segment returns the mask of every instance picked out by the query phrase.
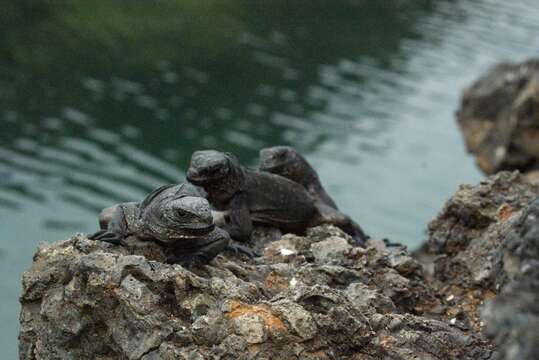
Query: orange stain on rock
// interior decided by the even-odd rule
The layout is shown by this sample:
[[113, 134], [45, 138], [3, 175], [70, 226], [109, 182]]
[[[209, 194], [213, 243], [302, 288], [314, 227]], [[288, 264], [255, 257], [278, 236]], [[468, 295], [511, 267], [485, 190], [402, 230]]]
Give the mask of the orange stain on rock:
[[272, 273], [269, 273], [265, 280], [265, 285], [268, 289], [272, 289], [280, 291], [285, 291], [288, 287], [288, 279], [280, 275], [275, 272], [270, 272]]
[[498, 212], [497, 216], [499, 220], [504, 221], [505, 221], [511, 217], [515, 211], [511, 206], [507, 204], [503, 204], [498, 211]]
[[248, 351], [252, 354], [256, 354], [260, 352], [261, 351], [261, 347], [260, 344], [252, 344], [247, 347]]
[[238, 301], [232, 301], [229, 303], [231, 310], [225, 315], [230, 318], [234, 319], [244, 315], [258, 315], [264, 322], [270, 331], [288, 331], [282, 320], [276, 316], [272, 314], [271, 310], [268, 306], [263, 304], [255, 305], [250, 305], [242, 303]]
[[320, 350], [315, 352], [310, 352], [306, 353], [306, 357], [307, 356], [310, 358], [327, 359], [328, 359], [328, 355], [324, 351]]

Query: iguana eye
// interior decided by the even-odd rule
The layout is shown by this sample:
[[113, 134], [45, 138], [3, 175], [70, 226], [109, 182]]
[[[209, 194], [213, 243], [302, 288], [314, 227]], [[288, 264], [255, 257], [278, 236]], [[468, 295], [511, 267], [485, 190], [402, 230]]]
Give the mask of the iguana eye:
[[176, 214], [180, 217], [185, 217], [183, 216], [187, 215], [187, 212], [181, 209], [177, 209], [179, 210], [176, 210]]
[[210, 173], [216, 173], [220, 171], [221, 167], [219, 166], [212, 166], [214, 167], [210, 167], [209, 170]]

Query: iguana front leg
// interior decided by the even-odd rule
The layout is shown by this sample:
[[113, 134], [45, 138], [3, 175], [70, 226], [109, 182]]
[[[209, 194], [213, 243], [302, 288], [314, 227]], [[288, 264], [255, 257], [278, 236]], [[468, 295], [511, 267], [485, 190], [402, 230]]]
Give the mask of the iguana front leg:
[[99, 221], [100, 229], [102, 230], [106, 230], [111, 222], [115, 212], [119, 205], [113, 205], [113, 206], [103, 209], [99, 215]]
[[87, 237], [90, 238], [88, 239], [106, 242], [116, 245], [126, 245], [122, 236], [116, 233], [107, 231], [108, 230], [101, 230]]
[[127, 228], [125, 221], [125, 216], [123, 211], [122, 206], [115, 206], [107, 226], [107, 229], [100, 230], [93, 234], [87, 237], [92, 240], [102, 241], [117, 245], [126, 245], [124, 240]]
[[255, 250], [247, 246], [231, 243], [230, 245], [229, 243], [227, 250], [229, 250], [235, 253], [237, 255], [236, 256], [240, 253], [247, 255], [249, 258], [253, 259], [256, 257], [261, 256]]
[[253, 225], [247, 203], [243, 195], [238, 195], [231, 201], [228, 213], [230, 221], [222, 227], [223, 229], [228, 232], [231, 238], [240, 241], [249, 241], [253, 229]]
[[172, 264], [178, 263], [187, 268], [192, 268], [197, 266], [206, 264], [210, 261], [217, 255], [228, 248], [230, 241], [229, 234], [220, 228], [215, 228], [211, 233], [207, 235], [212, 240], [197, 248], [188, 251], [179, 247], [173, 250], [172, 254], [167, 257], [167, 263]]

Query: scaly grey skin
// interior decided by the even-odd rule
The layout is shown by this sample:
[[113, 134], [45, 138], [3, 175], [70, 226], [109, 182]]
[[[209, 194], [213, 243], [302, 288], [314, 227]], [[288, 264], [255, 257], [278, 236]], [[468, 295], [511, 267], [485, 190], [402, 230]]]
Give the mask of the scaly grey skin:
[[274, 146], [260, 150], [259, 155], [260, 164], [258, 169], [282, 176], [302, 185], [314, 197], [331, 208], [338, 209], [335, 203], [322, 186], [317, 173], [314, 169], [302, 155], [293, 148], [289, 146]]
[[260, 150], [259, 155], [260, 161], [259, 170], [269, 172], [289, 179], [303, 186], [315, 200], [315, 204], [320, 215], [320, 223], [330, 223], [339, 227], [353, 237], [358, 245], [363, 245], [368, 238], [359, 225], [348, 216], [340, 212], [332, 198], [327, 193], [321, 184], [318, 174], [303, 156], [293, 148], [288, 146], [275, 146]]
[[232, 238], [240, 240], [249, 240], [254, 224], [270, 225], [286, 231], [301, 232], [308, 226], [316, 215], [316, 211], [313, 199], [302, 186], [288, 179], [270, 173], [249, 170], [242, 167], [233, 155], [212, 150], [204, 150], [193, 153], [187, 174], [187, 178], [191, 183], [203, 187], [211, 204], [218, 210], [228, 210], [229, 221], [224, 228]]
[[227, 233], [214, 225], [212, 214], [208, 201], [200, 196], [200, 192], [192, 184], [183, 184], [179, 185], [165, 185], [153, 191], [140, 203], [125, 203], [104, 209], [99, 218], [101, 230], [89, 237], [90, 239], [99, 240], [115, 244], [125, 244], [125, 238], [132, 236], [140, 240], [155, 241], [172, 251], [174, 255], [169, 258], [169, 262], [180, 262], [188, 264], [197, 263], [206, 263], [229, 246], [230, 239]]

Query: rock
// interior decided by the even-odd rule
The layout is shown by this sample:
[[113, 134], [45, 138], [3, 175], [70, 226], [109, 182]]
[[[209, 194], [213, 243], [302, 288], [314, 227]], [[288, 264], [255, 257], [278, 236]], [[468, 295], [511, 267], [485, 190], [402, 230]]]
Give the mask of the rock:
[[345, 293], [352, 302], [357, 306], [361, 308], [364, 313], [374, 310], [379, 314], [396, 313], [396, 307], [390, 298], [378, 290], [370, 287], [362, 283], [358, 282], [357, 283], [353, 283], [348, 286]]
[[535, 359], [539, 351], [539, 298], [539, 197], [524, 211], [506, 234], [502, 244], [497, 266], [501, 274], [497, 279], [497, 285], [502, 288], [500, 295], [494, 300], [489, 302], [483, 310], [483, 317], [487, 324], [486, 332], [494, 341], [497, 345], [497, 351], [493, 359]]
[[269, 359], [273, 358], [308, 359], [533, 359], [538, 351], [539, 299], [539, 200], [532, 202], [539, 194], [539, 187], [525, 181], [519, 173], [502, 172], [486, 179], [476, 186], [462, 186], [429, 226], [429, 240], [419, 253], [421, 259], [435, 259], [430, 273], [400, 245], [376, 239], [368, 240], [366, 248], [354, 247], [350, 237], [337, 228], [329, 225], [308, 229], [305, 236], [286, 234], [278, 238], [272, 229], [260, 229], [254, 243], [263, 255], [255, 260], [232, 253], [219, 254], [210, 264], [190, 271], [178, 265], [164, 264], [162, 252], [157, 244], [130, 241], [123, 247], [92, 241], [81, 235], [56, 243], [39, 245], [31, 267], [23, 276], [21, 303], [20, 357], [24, 359], [114, 359]]
[[519, 173], [502, 172], [483, 181], [478, 186], [462, 186], [430, 225], [428, 242], [418, 253], [421, 259], [434, 259], [432, 272], [428, 272], [403, 246], [376, 239], [368, 240], [366, 249], [353, 246], [351, 238], [335, 227], [327, 225], [309, 229], [304, 236], [285, 234], [277, 239], [273, 229], [260, 229], [254, 243], [263, 255], [253, 260], [231, 253], [219, 254], [209, 265], [189, 270], [177, 265], [163, 264], [163, 253], [156, 244], [130, 241], [123, 247], [92, 241], [81, 235], [56, 243], [39, 245], [31, 268], [24, 274], [21, 301], [20, 357], [24, 359], [115, 359], [269, 359], [278, 357], [297, 359], [533, 359], [538, 352], [539, 300], [539, 199], [539, 187], [527, 182]]
[[442, 211], [435, 220], [430, 223], [428, 229], [429, 236], [427, 244], [431, 254], [442, 255], [436, 260], [435, 269], [435, 275], [442, 281], [469, 287], [479, 286], [493, 290], [494, 281], [498, 275], [494, 271], [493, 261], [500, 249], [502, 234], [507, 231], [521, 212], [539, 193], [539, 187], [529, 184], [519, 173], [502, 172], [483, 181], [477, 186], [461, 186], [457, 192], [445, 205]]
[[262, 256], [253, 260], [231, 253], [219, 254], [210, 264], [190, 271], [180, 266], [161, 263], [158, 250], [139, 246], [119, 247], [89, 240], [80, 234], [61, 242], [40, 245], [30, 269], [24, 273], [21, 303], [20, 357], [24, 359], [212, 359], [388, 359], [475, 359], [488, 358], [492, 351], [482, 334], [460, 329], [450, 324], [440, 311], [431, 311], [440, 305], [419, 264], [401, 247], [373, 246], [358, 248], [351, 245], [351, 239], [336, 227], [326, 225], [308, 230], [306, 236], [286, 235], [274, 242], [266, 243]]
[[468, 151], [475, 155], [479, 167], [487, 174], [492, 174], [501, 170], [519, 170], [523, 172], [539, 169], [539, 60], [534, 59], [518, 64], [501, 64], [493, 68], [470, 87], [465, 90], [457, 116], [458, 123], [462, 131]]
[[505, 276], [499, 264], [499, 260], [502, 255], [502, 241], [506, 233], [510, 231], [528, 205], [539, 193], [539, 188], [525, 181], [518, 172], [502, 172], [486, 179], [476, 186], [461, 186], [455, 195], [448, 200], [438, 217], [429, 224], [427, 245], [428, 251], [434, 258], [434, 292], [443, 300], [441, 309], [445, 314], [445, 318], [461, 328], [482, 331], [483, 322], [480, 315], [480, 308], [486, 300], [493, 299], [500, 290], [499, 280]]
[[268, 333], [266, 330], [266, 324], [262, 318], [258, 314], [254, 313], [246, 313], [234, 318], [234, 328], [236, 334], [243, 337], [247, 343], [254, 344], [261, 343], [265, 341], [268, 337]]
[[487, 179], [475, 187], [463, 186], [446, 204], [442, 212], [429, 226], [428, 252], [436, 257], [433, 286], [437, 295], [441, 297], [446, 318], [457, 327], [482, 332], [491, 339], [497, 348], [491, 359], [535, 359], [539, 350], [539, 300], [539, 197], [539, 187], [526, 182], [518, 172], [502, 172]]
[[539, 170], [528, 171], [524, 176], [525, 180], [530, 183], [535, 185], [539, 185]]
[[345, 238], [333, 236], [325, 240], [317, 242], [311, 245], [311, 251], [313, 255], [316, 262], [321, 264], [326, 263], [330, 263], [334, 261], [338, 261], [344, 258], [348, 252], [352, 249], [352, 247]]
[[497, 346], [497, 351], [492, 360], [536, 359], [539, 352], [539, 308], [539, 268], [536, 264], [525, 271], [514, 281], [507, 285], [496, 299], [488, 302], [482, 312], [483, 318], [487, 325], [486, 334], [491, 338]]

